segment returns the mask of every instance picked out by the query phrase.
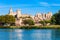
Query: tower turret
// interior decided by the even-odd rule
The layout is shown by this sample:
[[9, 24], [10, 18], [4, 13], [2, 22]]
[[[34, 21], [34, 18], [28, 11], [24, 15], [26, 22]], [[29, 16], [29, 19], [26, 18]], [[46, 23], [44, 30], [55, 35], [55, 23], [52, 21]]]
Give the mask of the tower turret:
[[50, 20], [52, 16], [52, 12], [48, 12], [47, 16], [45, 17]]
[[16, 12], [17, 14], [17, 18], [21, 17], [21, 10], [18, 9]]
[[9, 13], [9, 15], [13, 15], [13, 11], [12, 8], [10, 8]]

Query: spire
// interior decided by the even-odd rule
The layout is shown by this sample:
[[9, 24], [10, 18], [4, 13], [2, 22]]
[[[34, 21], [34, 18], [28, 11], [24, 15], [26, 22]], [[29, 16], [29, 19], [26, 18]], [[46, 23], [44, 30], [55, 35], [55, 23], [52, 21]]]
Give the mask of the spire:
[[12, 8], [10, 8], [9, 13], [9, 15], [13, 15], [13, 11]]
[[11, 7], [9, 11], [10, 11], [11, 14], [13, 11]]

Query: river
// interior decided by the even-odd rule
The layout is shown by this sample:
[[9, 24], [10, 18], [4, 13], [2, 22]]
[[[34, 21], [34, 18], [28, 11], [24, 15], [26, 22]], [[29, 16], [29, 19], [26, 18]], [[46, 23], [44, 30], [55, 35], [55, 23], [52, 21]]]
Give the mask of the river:
[[60, 40], [60, 30], [56, 29], [29, 29], [31, 30], [25, 29], [0, 29], [0, 40]]

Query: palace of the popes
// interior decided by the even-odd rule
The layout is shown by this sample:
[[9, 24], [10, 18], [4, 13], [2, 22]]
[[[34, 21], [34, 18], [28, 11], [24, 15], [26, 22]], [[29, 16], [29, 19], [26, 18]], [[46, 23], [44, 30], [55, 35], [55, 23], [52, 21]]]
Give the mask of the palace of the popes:
[[15, 16], [16, 20], [15, 21], [15, 25], [19, 25], [20, 26], [24, 25], [23, 20], [27, 19], [31, 19], [29, 18], [31, 17], [33, 21], [34, 19], [35, 25], [40, 25], [39, 22], [40, 21], [46, 20], [50, 20], [52, 15], [52, 12], [48, 12], [47, 14], [42, 13], [44, 14], [40, 13], [35, 13], [37, 14], [33, 16], [25, 14], [22, 14], [21, 10], [19, 10], [19, 9], [15, 12], [14, 13], [11, 7], [8, 14], [9, 15]]

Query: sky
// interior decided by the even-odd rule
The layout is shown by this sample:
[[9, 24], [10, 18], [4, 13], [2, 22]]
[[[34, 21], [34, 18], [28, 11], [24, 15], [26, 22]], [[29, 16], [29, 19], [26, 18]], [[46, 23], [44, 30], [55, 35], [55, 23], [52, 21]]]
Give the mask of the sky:
[[14, 12], [18, 9], [19, 9], [23, 12], [21, 13], [24, 14], [35, 15], [37, 13], [45, 13], [52, 12], [54, 14], [59, 11], [57, 10], [60, 10], [60, 0], [0, 0], [0, 15], [4, 15], [9, 13], [9, 10], [11, 6]]

